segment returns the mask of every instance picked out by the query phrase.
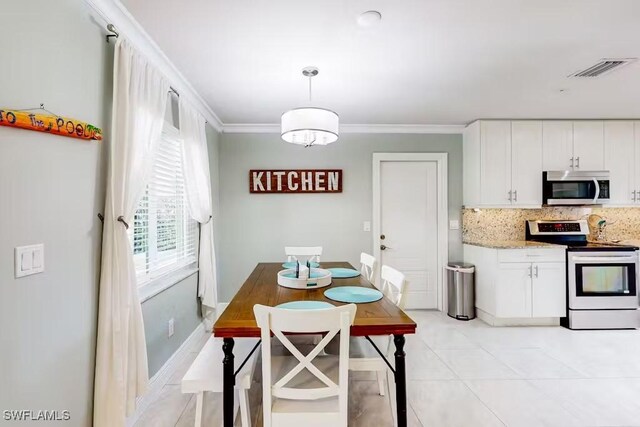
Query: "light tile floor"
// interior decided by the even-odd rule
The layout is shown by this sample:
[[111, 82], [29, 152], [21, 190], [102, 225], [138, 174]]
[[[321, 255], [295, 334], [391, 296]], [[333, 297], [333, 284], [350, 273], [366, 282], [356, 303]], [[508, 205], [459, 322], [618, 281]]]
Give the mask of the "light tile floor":
[[[408, 414], [411, 427], [500, 426], [640, 426], [640, 331], [572, 331], [558, 327], [491, 327], [479, 320], [464, 322], [454, 320], [439, 312], [423, 311], [409, 311], [410, 316], [418, 323], [418, 334], [407, 337]], [[195, 397], [181, 394], [179, 383], [190, 362], [185, 361], [177, 370], [158, 398], [142, 415], [134, 427], [192, 426], [194, 421]], [[350, 426], [392, 426], [392, 420], [387, 398], [377, 395], [377, 385], [372, 376], [358, 374], [352, 376], [350, 384]], [[221, 396], [209, 394], [206, 399], [205, 426], [219, 426], [221, 418]], [[261, 427], [260, 385], [256, 383], [251, 392], [253, 427]], [[191, 359], [195, 358], [198, 349], [194, 347]]]

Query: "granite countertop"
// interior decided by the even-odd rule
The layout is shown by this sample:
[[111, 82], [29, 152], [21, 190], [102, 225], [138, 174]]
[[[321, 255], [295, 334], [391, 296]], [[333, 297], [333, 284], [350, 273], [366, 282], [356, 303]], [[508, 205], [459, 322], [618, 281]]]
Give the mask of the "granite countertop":
[[565, 245], [553, 244], [541, 242], [518, 240], [493, 240], [471, 241], [464, 240], [462, 244], [467, 244], [475, 246], [498, 249], [519, 249], [542, 248], [557, 249], [566, 247]]

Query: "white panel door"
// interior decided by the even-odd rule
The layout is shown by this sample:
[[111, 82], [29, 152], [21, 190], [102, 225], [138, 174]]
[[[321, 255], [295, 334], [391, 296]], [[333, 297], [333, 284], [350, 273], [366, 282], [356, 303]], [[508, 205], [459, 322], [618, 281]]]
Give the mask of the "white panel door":
[[533, 264], [532, 299], [532, 313], [533, 317], [566, 317], [566, 289], [565, 262], [559, 262], [557, 263], [541, 263]]
[[604, 170], [604, 125], [603, 121], [576, 121], [573, 123], [574, 135], [574, 146], [575, 170], [592, 171]]
[[573, 162], [573, 122], [569, 121], [543, 121], [543, 171], [557, 171], [572, 170]]
[[388, 265], [406, 274], [407, 284], [406, 308], [437, 308], [438, 302], [437, 273], [438, 264], [437, 163], [426, 161], [382, 161], [380, 170], [381, 236], [380, 244], [386, 247], [381, 253], [381, 265]]
[[512, 160], [511, 164], [512, 178], [512, 194], [513, 200], [512, 204], [517, 205], [542, 205], [542, 140], [543, 130], [541, 121], [512, 121], [511, 152]]
[[604, 125], [605, 160], [604, 169], [610, 171], [610, 204], [624, 205], [633, 204], [637, 198], [634, 186], [634, 176], [636, 168], [634, 162], [635, 151], [634, 128], [634, 123], [630, 121], [607, 121]]
[[532, 316], [531, 307], [531, 263], [500, 263], [498, 271], [498, 276], [496, 290], [496, 317], [505, 318], [527, 318]]
[[511, 198], [509, 193], [511, 190], [511, 121], [481, 121], [481, 128], [481, 203], [484, 205], [511, 205]]

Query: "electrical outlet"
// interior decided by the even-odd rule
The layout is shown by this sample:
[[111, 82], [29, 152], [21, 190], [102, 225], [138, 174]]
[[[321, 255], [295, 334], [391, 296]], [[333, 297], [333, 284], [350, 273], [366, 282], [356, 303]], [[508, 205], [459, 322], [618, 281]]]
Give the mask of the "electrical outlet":
[[460, 226], [459, 220], [450, 220], [449, 223], [449, 229], [452, 230], [457, 230], [461, 227]]
[[175, 329], [175, 323], [174, 318], [170, 318], [168, 322], [168, 337], [170, 337], [174, 335]]

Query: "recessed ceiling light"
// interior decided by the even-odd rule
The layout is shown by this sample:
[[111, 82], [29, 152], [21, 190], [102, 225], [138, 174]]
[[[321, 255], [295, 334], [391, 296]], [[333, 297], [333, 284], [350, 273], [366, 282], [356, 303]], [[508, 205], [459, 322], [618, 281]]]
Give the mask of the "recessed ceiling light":
[[379, 24], [381, 20], [382, 16], [380, 12], [374, 10], [370, 10], [362, 13], [357, 18], [357, 22], [360, 27], [367, 28], [372, 27]]

